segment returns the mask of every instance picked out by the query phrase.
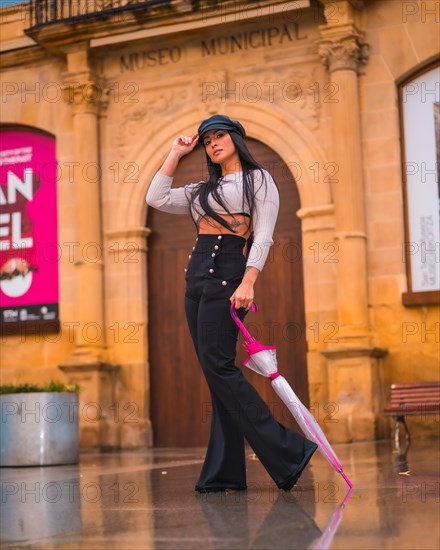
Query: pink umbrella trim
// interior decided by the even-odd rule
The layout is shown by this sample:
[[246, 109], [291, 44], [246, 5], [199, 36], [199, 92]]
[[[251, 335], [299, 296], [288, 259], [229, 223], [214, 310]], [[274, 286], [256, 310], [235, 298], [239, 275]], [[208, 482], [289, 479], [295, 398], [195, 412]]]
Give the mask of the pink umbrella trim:
[[251, 356], [262, 351], [271, 350], [276, 350], [276, 347], [272, 346], [266, 346], [255, 340], [251, 342], [246, 342], [243, 344], [243, 348], [245, 349], [248, 354], [248, 357], [244, 360], [243, 364], [246, 366], [248, 361], [251, 359]]

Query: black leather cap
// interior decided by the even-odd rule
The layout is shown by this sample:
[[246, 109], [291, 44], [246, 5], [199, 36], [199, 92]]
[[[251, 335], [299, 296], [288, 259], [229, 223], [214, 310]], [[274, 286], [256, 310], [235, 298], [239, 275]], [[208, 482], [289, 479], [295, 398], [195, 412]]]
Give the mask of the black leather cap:
[[200, 125], [198, 129], [198, 136], [199, 134], [198, 142], [203, 146], [203, 137], [206, 132], [212, 130], [222, 129], [226, 130], [230, 132], [236, 132], [244, 138], [246, 137], [245, 129], [239, 122], [231, 119], [225, 115], [213, 115], [213, 116], [203, 121]]

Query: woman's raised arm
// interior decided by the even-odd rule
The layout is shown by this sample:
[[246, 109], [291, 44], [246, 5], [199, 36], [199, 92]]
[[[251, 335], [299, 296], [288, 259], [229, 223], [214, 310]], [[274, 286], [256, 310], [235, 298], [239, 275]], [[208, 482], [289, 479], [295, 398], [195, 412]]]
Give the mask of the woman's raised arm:
[[189, 213], [189, 203], [186, 194], [186, 189], [191, 188], [192, 184], [182, 187], [171, 189], [173, 177], [181, 158], [192, 151], [197, 143], [197, 134], [190, 136], [180, 136], [175, 140], [167, 157], [159, 170], [154, 177], [148, 189], [146, 196], [146, 201], [148, 205], [165, 212], [177, 214], [185, 214]]

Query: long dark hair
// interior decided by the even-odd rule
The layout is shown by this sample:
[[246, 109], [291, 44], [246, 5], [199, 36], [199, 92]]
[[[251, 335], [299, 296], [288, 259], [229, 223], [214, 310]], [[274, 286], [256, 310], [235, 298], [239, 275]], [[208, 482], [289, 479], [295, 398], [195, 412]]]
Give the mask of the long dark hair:
[[[212, 162], [209, 156], [206, 154], [207, 165], [209, 176], [208, 180], [200, 182], [192, 191], [189, 197], [191, 215], [196, 226], [196, 222], [192, 213], [193, 209], [202, 216], [206, 215], [210, 217], [227, 229], [235, 233], [238, 231], [233, 227], [217, 213], [211, 207], [208, 200], [210, 195], [229, 215], [233, 215], [227, 207], [223, 199], [221, 191], [221, 183], [222, 177], [221, 170], [221, 166]], [[243, 195], [242, 212], [246, 203], [249, 208], [252, 221], [255, 215], [255, 194], [263, 185], [267, 193], [267, 183], [263, 168], [253, 157], [241, 135], [235, 132], [229, 132], [238, 154], [242, 169], [243, 175]], [[257, 182], [255, 176], [259, 173], [261, 176], [261, 185], [256, 189]], [[198, 212], [197, 207], [194, 203], [197, 197], [203, 212]], [[252, 233], [250, 238], [252, 241]]]

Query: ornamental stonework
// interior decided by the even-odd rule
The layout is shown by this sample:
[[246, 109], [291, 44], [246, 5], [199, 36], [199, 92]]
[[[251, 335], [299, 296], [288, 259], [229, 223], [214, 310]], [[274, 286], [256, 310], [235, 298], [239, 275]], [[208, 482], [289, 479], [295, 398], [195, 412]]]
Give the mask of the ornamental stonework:
[[212, 114], [222, 112], [226, 105], [247, 103], [256, 106], [264, 104], [270, 107], [274, 105], [289, 112], [311, 129], [319, 128], [320, 103], [325, 100], [325, 94], [330, 91], [324, 89], [318, 78], [318, 67], [313, 66], [307, 71], [299, 70], [293, 67], [271, 65], [263, 74], [259, 73], [251, 67], [233, 74], [222, 71], [213, 72], [201, 82], [202, 96], [202, 103], [206, 105], [206, 114]]
[[266, 85], [263, 96], [265, 101], [269, 103], [274, 103], [287, 110], [297, 119], [313, 130], [319, 129], [320, 120], [320, 105], [323, 100], [324, 94], [323, 87], [317, 77], [317, 68], [315, 67], [307, 72], [289, 69], [283, 70], [278, 69], [266, 73], [265, 78], [266, 83], [274, 83], [271, 89]]
[[369, 45], [364, 41], [362, 33], [354, 33], [349, 36], [336, 39], [324, 39], [319, 42], [319, 53], [322, 62], [327, 69], [331, 72], [338, 70], [351, 70], [360, 73], [362, 66], [367, 64], [369, 56]]
[[74, 114], [90, 112], [99, 115], [103, 113], [108, 106], [109, 98], [109, 89], [106, 85], [104, 80], [97, 78], [75, 78], [75, 75], [69, 74], [65, 74], [64, 83], [62, 87], [62, 97], [65, 102], [72, 106]]
[[179, 111], [183, 105], [188, 104], [190, 97], [190, 91], [189, 87], [181, 87], [166, 90], [160, 89], [156, 89], [139, 93], [139, 101], [135, 103], [131, 103], [125, 104], [120, 112], [118, 112], [118, 117], [120, 121], [115, 144], [121, 158], [125, 157], [136, 136], [141, 132], [145, 125], [152, 122], [160, 117], [162, 118], [171, 116]]

